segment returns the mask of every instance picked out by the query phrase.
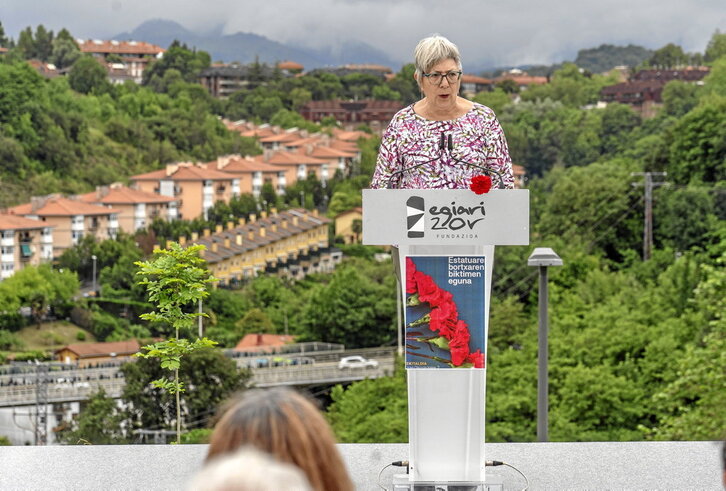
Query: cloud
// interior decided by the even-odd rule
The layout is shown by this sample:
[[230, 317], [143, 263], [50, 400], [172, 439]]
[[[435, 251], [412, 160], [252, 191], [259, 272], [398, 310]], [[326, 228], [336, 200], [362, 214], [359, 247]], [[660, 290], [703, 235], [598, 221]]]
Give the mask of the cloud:
[[130, 30], [151, 17], [173, 20], [192, 30], [205, 31], [220, 25], [226, 33], [251, 32], [282, 42], [290, 42], [312, 47], [336, 46], [345, 40], [359, 40], [382, 50], [398, 61], [408, 62], [417, 40], [436, 32], [443, 34], [459, 45], [465, 64], [515, 65], [529, 63], [551, 63], [574, 58], [578, 49], [590, 48], [606, 43], [620, 45], [632, 43], [655, 49], [673, 41], [688, 51], [703, 51], [715, 28], [726, 29], [726, 11], [721, 0], [702, 0], [696, 3], [679, 0], [550, 0], [546, 2], [530, 0], [460, 0], [453, 2], [425, 0], [222, 0], [4, 0], [0, 16], [7, 33], [15, 37], [24, 26], [42, 24], [56, 30], [65, 26], [77, 37], [102, 37]]

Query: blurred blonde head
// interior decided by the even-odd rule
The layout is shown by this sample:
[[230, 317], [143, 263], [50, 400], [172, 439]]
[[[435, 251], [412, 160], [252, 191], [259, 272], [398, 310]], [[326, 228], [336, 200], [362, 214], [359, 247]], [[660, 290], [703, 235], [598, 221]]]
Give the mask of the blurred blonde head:
[[347, 491], [353, 488], [344, 463], [336, 447], [335, 439], [329, 426], [317, 407], [307, 398], [292, 390], [277, 388], [265, 390], [259, 389], [248, 390], [225, 406], [224, 411], [211, 436], [207, 459], [235, 451], [241, 446], [247, 445], [271, 454], [280, 462], [293, 464], [303, 471], [314, 490], [321, 491]]
[[188, 487], [188, 491], [277, 491], [281, 490], [294, 491], [313, 491], [302, 471], [293, 465], [282, 463], [276, 460], [270, 455], [250, 447], [244, 447], [236, 452], [218, 457], [210, 461], [193, 479]]

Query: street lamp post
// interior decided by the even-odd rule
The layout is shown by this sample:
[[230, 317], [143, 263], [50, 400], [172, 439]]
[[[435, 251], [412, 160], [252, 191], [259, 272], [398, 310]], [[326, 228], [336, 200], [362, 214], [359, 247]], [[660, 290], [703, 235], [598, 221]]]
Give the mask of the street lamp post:
[[96, 254], [91, 256], [92, 262], [92, 286], [93, 296], [96, 297], [96, 264], [97, 258]]
[[539, 320], [538, 337], [538, 371], [537, 426], [537, 439], [541, 442], [548, 441], [548, 295], [547, 268], [551, 266], [562, 266], [562, 259], [550, 248], [535, 248], [528, 260], [528, 266], [539, 267], [539, 285], [538, 316]]

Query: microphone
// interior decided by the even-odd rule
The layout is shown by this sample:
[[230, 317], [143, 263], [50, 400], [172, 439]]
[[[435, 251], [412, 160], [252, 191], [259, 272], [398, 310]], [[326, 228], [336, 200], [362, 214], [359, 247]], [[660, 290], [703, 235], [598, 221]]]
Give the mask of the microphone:
[[493, 174], [497, 177], [498, 181], [497, 189], [504, 189], [504, 180], [502, 174], [498, 171], [492, 168], [483, 166], [462, 160], [453, 155], [453, 139], [451, 134], [448, 134], [447, 143], [447, 147], [450, 155], [452, 159], [456, 162], [464, 164], [473, 167], [482, 171], [491, 178], [491, 174]]

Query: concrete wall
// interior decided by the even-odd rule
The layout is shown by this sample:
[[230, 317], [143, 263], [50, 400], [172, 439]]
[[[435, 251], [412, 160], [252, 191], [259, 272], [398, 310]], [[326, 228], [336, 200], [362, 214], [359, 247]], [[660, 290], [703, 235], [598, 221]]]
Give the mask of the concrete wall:
[[[651, 442], [643, 443], [596, 442], [592, 443], [516, 443], [487, 445], [487, 460], [501, 460], [515, 466], [530, 478], [530, 490], [595, 489], [678, 489], [721, 490], [720, 442]], [[75, 489], [143, 489], [147, 490], [182, 489], [191, 476], [200, 468], [206, 452], [206, 445], [120, 445], [105, 446], [0, 447], [0, 489]], [[381, 490], [376, 481], [379, 471], [393, 461], [407, 459], [408, 448], [407, 444], [340, 444], [340, 448], [358, 490]], [[490, 469], [491, 480], [499, 479], [507, 490], [522, 490], [525, 485], [524, 480], [514, 471], [503, 466]], [[393, 475], [401, 472], [401, 468], [388, 467], [381, 474], [381, 486], [390, 490]]]

